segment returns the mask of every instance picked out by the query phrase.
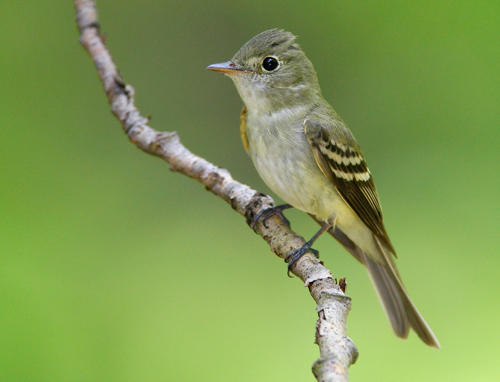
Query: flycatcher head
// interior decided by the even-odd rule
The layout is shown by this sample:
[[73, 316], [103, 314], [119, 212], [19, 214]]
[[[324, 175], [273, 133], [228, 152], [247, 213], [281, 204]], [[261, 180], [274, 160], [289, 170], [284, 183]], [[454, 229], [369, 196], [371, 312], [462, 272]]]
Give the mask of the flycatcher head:
[[312, 64], [295, 41], [295, 36], [289, 32], [277, 29], [273, 29], [261, 33], [253, 38], [243, 45], [230, 61], [208, 66], [208, 69], [221, 72], [229, 76], [234, 82], [244, 102], [249, 109], [255, 108], [260, 111], [271, 111], [281, 109], [285, 107], [289, 108], [302, 104], [320, 93], [317, 77]]

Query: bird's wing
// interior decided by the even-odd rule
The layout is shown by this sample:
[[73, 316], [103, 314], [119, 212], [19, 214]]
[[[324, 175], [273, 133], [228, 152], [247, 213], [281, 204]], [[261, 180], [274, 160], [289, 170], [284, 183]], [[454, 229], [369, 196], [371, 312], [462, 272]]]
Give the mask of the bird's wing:
[[345, 201], [369, 228], [394, 255], [396, 254], [383, 224], [382, 211], [374, 182], [360, 149], [351, 133], [340, 119], [330, 119], [322, 118], [316, 115], [309, 115], [304, 122], [304, 131], [318, 165], [326, 177], [331, 181]]
[[243, 144], [246, 151], [249, 152], [249, 145], [248, 138], [246, 133], [247, 125], [247, 109], [244, 105], [240, 116], [240, 133]]

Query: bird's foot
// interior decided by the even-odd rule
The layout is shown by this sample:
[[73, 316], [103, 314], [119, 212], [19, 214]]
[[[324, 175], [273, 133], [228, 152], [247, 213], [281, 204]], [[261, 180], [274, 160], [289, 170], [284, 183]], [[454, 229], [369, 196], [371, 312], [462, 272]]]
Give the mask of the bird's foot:
[[253, 222], [251, 222], [250, 226], [255, 232], [258, 221], [262, 219], [262, 222], [265, 227], [268, 228], [266, 222], [269, 217], [276, 215], [280, 217], [285, 223], [290, 228], [290, 223], [288, 219], [283, 215], [282, 211], [294, 207], [289, 204], [285, 204], [283, 205], [277, 206], [266, 209], [260, 212], [254, 217]]
[[319, 252], [311, 247], [312, 243], [310, 241], [305, 243], [302, 247], [296, 250], [295, 250], [286, 257], [284, 261], [288, 263], [288, 267], [287, 276], [292, 277], [290, 274], [294, 265], [306, 252], [311, 251], [317, 259], [318, 257], [319, 259]]
[[333, 227], [335, 227], [336, 223], [336, 219], [330, 218], [313, 237], [300, 248], [294, 251], [285, 258], [285, 260], [288, 264], [288, 269], [287, 273], [289, 277], [294, 264], [309, 250], [314, 254], [316, 258], [319, 258], [319, 252], [316, 250], [311, 248], [314, 243], [324, 232]]

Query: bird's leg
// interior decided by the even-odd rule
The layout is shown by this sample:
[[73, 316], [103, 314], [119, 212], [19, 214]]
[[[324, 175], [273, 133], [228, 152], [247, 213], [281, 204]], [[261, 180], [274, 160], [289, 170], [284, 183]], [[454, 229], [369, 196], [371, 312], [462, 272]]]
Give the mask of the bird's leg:
[[252, 229], [256, 230], [256, 226], [259, 220], [263, 218], [263, 223], [266, 228], [269, 228], [266, 224], [266, 220], [273, 215], [277, 215], [282, 218], [286, 225], [290, 228], [290, 223], [287, 218], [283, 215], [282, 211], [294, 207], [289, 204], [285, 204], [283, 205], [277, 206], [266, 209], [260, 212], [254, 217], [253, 222], [249, 225]]
[[284, 261], [288, 263], [288, 271], [287, 273], [290, 278], [290, 273], [294, 264], [309, 250], [314, 253], [314, 254], [318, 259], [318, 251], [312, 248], [311, 248], [314, 243], [323, 233], [331, 228], [335, 229], [337, 219], [330, 218], [327, 221], [316, 234], [299, 249], [295, 250], [286, 257]]

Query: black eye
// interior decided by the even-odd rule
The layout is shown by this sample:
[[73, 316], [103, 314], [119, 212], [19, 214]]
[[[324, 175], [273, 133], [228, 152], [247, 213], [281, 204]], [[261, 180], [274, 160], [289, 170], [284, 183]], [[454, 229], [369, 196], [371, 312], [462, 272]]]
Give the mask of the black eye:
[[279, 63], [277, 59], [273, 57], [267, 57], [263, 59], [262, 67], [267, 71], [273, 71], [279, 67]]

